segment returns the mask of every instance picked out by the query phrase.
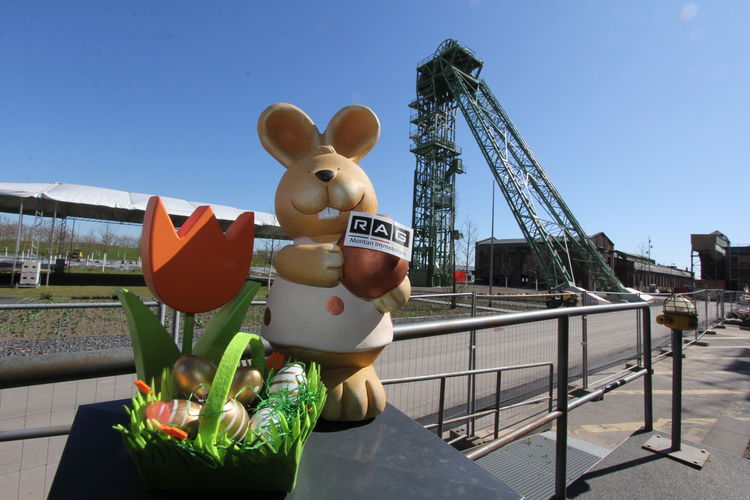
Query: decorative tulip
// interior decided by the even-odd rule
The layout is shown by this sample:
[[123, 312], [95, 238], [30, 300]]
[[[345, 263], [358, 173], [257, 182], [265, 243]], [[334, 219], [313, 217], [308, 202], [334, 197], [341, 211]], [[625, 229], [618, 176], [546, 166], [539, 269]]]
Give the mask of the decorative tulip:
[[141, 249], [144, 277], [147, 285], [157, 298], [172, 308], [187, 313], [199, 313], [216, 309], [228, 302], [239, 290], [247, 277], [252, 257], [254, 234], [254, 213], [245, 211], [223, 234], [211, 206], [198, 207], [177, 232], [159, 196], [153, 196], [149, 201], [144, 218]]
[[254, 238], [254, 212], [246, 212], [240, 215], [224, 234], [210, 206], [198, 207], [177, 232], [159, 196], [150, 197], [144, 218], [141, 245], [142, 268], [147, 286], [158, 299], [172, 308], [186, 313], [184, 325], [182, 354], [191, 353], [194, 314], [214, 310], [227, 303], [241, 288], [247, 277], [252, 258]]

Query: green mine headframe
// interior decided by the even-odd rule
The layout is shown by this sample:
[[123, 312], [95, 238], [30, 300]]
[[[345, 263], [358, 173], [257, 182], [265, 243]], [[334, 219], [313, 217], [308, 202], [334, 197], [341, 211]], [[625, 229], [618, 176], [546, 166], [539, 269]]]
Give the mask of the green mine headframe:
[[461, 236], [455, 229], [455, 175], [463, 172], [456, 140], [456, 114], [460, 108], [537, 262], [542, 275], [549, 288], [564, 289], [576, 284], [571, 270], [573, 261], [583, 267], [601, 290], [616, 292], [625, 291], [623, 286], [588, 237], [485, 82], [478, 77], [484, 63], [471, 51], [454, 40], [445, 40], [433, 55], [417, 66], [417, 99], [409, 105], [412, 110], [411, 151], [416, 155], [412, 222], [414, 241], [410, 278], [415, 286], [446, 286], [452, 282], [454, 263], [454, 241]]

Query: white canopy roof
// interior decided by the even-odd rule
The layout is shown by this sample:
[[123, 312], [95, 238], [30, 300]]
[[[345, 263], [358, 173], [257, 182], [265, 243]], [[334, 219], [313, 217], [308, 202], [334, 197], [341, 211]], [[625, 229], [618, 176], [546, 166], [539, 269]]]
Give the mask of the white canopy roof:
[[[56, 209], [58, 218], [71, 217], [121, 222], [142, 223], [148, 200], [153, 195], [121, 191], [112, 189], [61, 183], [0, 183], [0, 212], [18, 213], [23, 200], [23, 214], [34, 215], [37, 210], [42, 210], [45, 217], [52, 217]], [[167, 197], [162, 197], [165, 206], [176, 226], [182, 225], [198, 206], [210, 205], [224, 230], [242, 213], [249, 210], [208, 203], [195, 202]], [[268, 213], [255, 211], [255, 236], [263, 238], [286, 238], [275, 216]]]

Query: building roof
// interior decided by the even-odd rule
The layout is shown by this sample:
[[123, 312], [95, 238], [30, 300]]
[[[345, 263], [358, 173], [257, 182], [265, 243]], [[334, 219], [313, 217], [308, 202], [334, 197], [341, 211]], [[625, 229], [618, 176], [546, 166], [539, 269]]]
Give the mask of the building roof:
[[[0, 183], [0, 212], [19, 213], [23, 201], [23, 214], [32, 215], [41, 210], [46, 217], [52, 217], [55, 212], [58, 218], [68, 217], [130, 223], [142, 223], [148, 200], [152, 195], [122, 191], [107, 188], [61, 183]], [[248, 210], [215, 204], [190, 201], [162, 196], [163, 202], [175, 225], [182, 225], [198, 206], [210, 205], [224, 230], [242, 213]], [[255, 236], [263, 238], [286, 238], [274, 215], [268, 213], [255, 211]]]
[[[494, 245], [527, 245], [527, 240], [523, 238], [509, 239], [500, 239], [494, 238]], [[490, 245], [493, 238], [487, 238], [476, 242], [476, 246], [483, 245]]]

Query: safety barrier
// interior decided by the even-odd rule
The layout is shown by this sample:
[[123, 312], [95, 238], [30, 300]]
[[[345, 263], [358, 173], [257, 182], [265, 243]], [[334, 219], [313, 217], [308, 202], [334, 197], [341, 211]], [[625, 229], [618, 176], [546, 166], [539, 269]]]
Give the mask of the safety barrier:
[[[388, 372], [381, 372], [388, 387], [420, 382], [440, 381], [440, 391], [438, 401], [437, 421], [426, 425], [442, 434], [444, 426], [468, 420], [473, 426], [480, 418], [491, 417], [497, 429], [500, 409], [518, 405], [500, 405], [500, 393], [526, 386], [528, 401], [544, 391], [528, 387], [527, 382], [515, 380], [498, 392], [499, 383], [489, 391], [494, 399], [494, 404], [486, 405], [481, 404], [485, 396], [478, 388], [477, 380], [484, 375], [494, 375], [496, 381], [503, 373], [538, 367], [551, 368], [550, 360], [554, 359], [557, 372], [557, 385], [556, 407], [541, 417], [515, 428], [505, 435], [467, 453], [470, 458], [476, 459], [556, 419], [558, 424], [558, 455], [555, 463], [558, 470], [565, 471], [565, 433], [568, 411], [638, 378], [645, 377], [646, 387], [644, 398], [644, 421], [647, 428], [651, 419], [651, 393], [650, 384], [652, 341], [652, 320], [651, 307], [645, 303], [626, 303], [598, 306], [574, 307], [500, 315], [478, 316], [460, 319], [449, 319], [398, 325], [394, 329], [394, 343], [390, 349], [415, 342], [445, 338], [459, 334], [468, 336], [469, 343], [465, 360], [470, 368], [408, 377], [387, 378]], [[581, 377], [580, 367], [582, 359], [576, 359], [578, 351], [585, 360], [584, 351], [571, 350], [571, 339], [578, 339], [572, 333], [571, 318], [589, 319], [611, 317], [625, 312], [636, 313], [638, 343], [641, 347], [635, 353], [642, 361], [627, 369], [624, 375], [592, 389], [584, 396], [568, 401], [567, 388], [570, 382]], [[48, 360], [29, 369], [22, 366], [15, 370], [0, 370], [0, 388], [52, 381], [69, 380], [73, 377], [103, 377], [133, 371], [132, 357], [122, 353], [116, 363], [101, 358], [101, 353], [82, 353], [75, 365], [86, 368], [80, 372], [71, 371], [70, 359], [67, 365]], [[512, 326], [517, 330], [534, 325], [550, 324], [555, 323], [556, 350], [542, 353], [546, 360], [531, 360], [521, 366], [510, 364], [485, 368], [477, 355], [478, 344], [491, 338], [507, 348], [515, 330], [505, 328]], [[459, 395], [456, 406], [465, 406], [466, 414], [445, 420], [447, 379], [466, 377], [468, 400]], [[4, 431], [0, 435], [0, 441], [27, 439], [65, 434], [69, 427], [56, 426], [47, 428]], [[713, 293], [704, 292], [703, 315], [713, 311], [713, 319], [722, 317], [726, 304], [724, 293]], [[0, 308], [31, 309], [27, 304], [5, 305]], [[705, 333], [713, 320], [707, 318], [702, 321]], [[93, 369], [88, 365], [89, 358], [99, 364]], [[99, 304], [95, 307], [116, 307], [112, 304]], [[552, 403], [552, 396], [543, 396], [544, 401]], [[548, 337], [539, 337], [545, 343]], [[577, 362], [579, 371], [573, 370]], [[578, 335], [585, 329], [579, 327]]]

